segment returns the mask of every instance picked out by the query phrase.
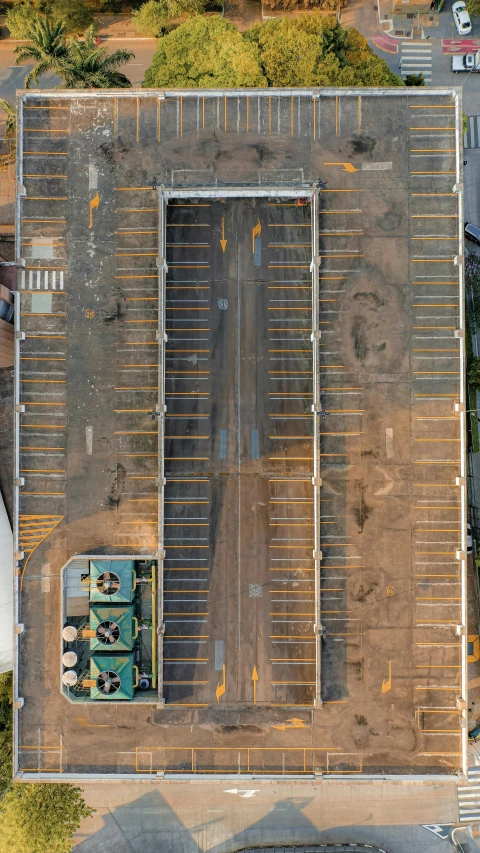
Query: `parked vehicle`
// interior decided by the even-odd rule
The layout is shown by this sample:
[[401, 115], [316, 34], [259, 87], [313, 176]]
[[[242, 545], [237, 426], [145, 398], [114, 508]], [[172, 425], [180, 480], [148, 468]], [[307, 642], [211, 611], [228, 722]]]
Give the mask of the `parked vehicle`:
[[468, 522], [467, 525], [467, 554], [472, 554], [473, 552], [473, 540], [471, 526]]
[[13, 305], [0, 298], [0, 319], [10, 323], [13, 322], [14, 309]]
[[480, 246], [480, 228], [474, 224], [466, 222], [464, 227], [464, 231], [465, 237], [476, 244]]
[[472, 27], [470, 17], [464, 0], [459, 0], [452, 5], [452, 12], [456, 28], [459, 35], [465, 35], [471, 32]]
[[473, 54], [459, 55], [452, 56], [451, 70], [455, 73], [462, 72], [480, 72], [480, 52], [478, 52]]

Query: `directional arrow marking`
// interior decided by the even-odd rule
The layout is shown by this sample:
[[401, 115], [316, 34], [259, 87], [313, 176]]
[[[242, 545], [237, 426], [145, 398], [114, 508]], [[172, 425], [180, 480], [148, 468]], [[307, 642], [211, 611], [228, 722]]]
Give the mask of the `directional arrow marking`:
[[225, 233], [224, 229], [225, 221], [223, 216], [222, 218], [222, 236], [220, 240], [221, 247], [222, 249], [222, 253], [224, 253], [227, 245], [227, 241], [225, 238]]
[[220, 697], [225, 694], [226, 686], [226, 668], [225, 663], [222, 668], [223, 676], [223, 681], [217, 685], [215, 694], [217, 703], [219, 703]]
[[89, 208], [90, 217], [89, 220], [89, 227], [93, 229], [93, 210], [98, 208], [99, 207], [100, 199], [99, 195], [97, 190], [97, 192], [94, 198], [90, 201]]
[[352, 163], [348, 162], [328, 162], [323, 164], [326, 166], [343, 166], [343, 171], [349, 172], [352, 173], [357, 171], [359, 170], [355, 167], [354, 167]]
[[243, 798], [250, 798], [254, 797], [257, 793], [261, 793], [259, 789], [239, 789], [233, 788], [235, 789], [228, 789], [223, 792], [225, 793], [229, 793], [238, 795]]
[[253, 704], [256, 705], [257, 701], [256, 695], [258, 678], [258, 674], [256, 666], [254, 666], [253, 669], [251, 678], [253, 682]]

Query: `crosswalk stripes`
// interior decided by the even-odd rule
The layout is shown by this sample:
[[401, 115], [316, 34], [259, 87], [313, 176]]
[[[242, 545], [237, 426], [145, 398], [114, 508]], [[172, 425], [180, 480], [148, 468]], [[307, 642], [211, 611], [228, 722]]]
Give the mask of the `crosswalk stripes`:
[[457, 788], [458, 794], [459, 822], [462, 823], [480, 822], [480, 766], [468, 768], [468, 786], [462, 786]]
[[422, 73], [427, 85], [431, 83], [432, 63], [432, 47], [430, 41], [411, 42], [401, 41], [401, 57], [400, 61], [401, 73], [403, 80], [409, 75]]
[[480, 148], [480, 116], [468, 116], [468, 125], [467, 130], [464, 134], [464, 148]]

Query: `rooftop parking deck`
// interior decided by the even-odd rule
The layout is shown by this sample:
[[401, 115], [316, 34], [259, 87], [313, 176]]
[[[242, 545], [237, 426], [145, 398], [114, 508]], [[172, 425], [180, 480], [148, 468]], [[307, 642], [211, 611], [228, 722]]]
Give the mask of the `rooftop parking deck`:
[[[16, 672], [18, 772], [35, 775], [187, 773], [330, 774], [451, 774], [463, 767], [466, 743], [464, 352], [461, 132], [462, 112], [458, 91], [426, 90], [221, 92], [24, 93], [19, 104], [17, 255], [20, 260], [17, 320], [16, 621], [25, 627], [17, 636]], [[144, 628], [159, 638], [152, 655], [159, 675], [141, 701], [71, 703], [61, 691], [63, 568], [74, 556], [83, 567], [100, 557], [154, 561], [153, 614]]]

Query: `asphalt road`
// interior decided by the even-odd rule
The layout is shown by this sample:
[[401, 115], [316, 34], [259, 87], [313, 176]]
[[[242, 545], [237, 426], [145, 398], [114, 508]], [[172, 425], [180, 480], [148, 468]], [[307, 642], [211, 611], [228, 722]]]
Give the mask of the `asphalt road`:
[[[125, 40], [109, 39], [108, 44], [112, 51], [121, 47], [133, 51], [136, 55], [128, 65], [119, 67], [121, 71], [126, 74], [131, 81], [133, 86], [140, 86], [146, 69], [150, 66], [152, 58], [155, 52], [157, 43], [155, 39]], [[14, 42], [6, 41], [0, 43], [0, 97], [13, 102], [16, 90], [23, 88], [24, 77], [33, 64], [28, 64], [24, 66], [15, 66]], [[41, 78], [39, 88], [47, 88], [56, 87], [60, 81], [53, 75], [47, 75]]]

